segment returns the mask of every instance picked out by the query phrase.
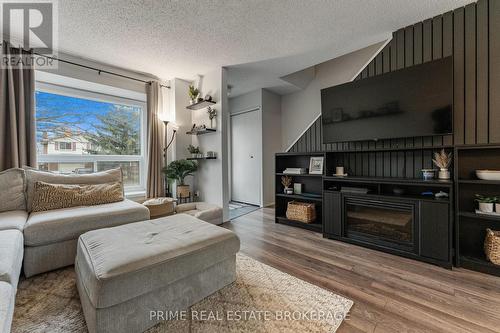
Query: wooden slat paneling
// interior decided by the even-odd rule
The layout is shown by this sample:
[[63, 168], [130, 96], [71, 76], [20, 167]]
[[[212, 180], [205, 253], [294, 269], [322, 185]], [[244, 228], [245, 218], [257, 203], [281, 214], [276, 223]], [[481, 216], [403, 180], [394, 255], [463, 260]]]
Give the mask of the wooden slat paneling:
[[432, 60], [441, 59], [443, 55], [443, 24], [442, 17], [438, 16], [440, 17], [435, 17], [432, 21]]
[[476, 15], [475, 4], [466, 6], [465, 11], [465, 45], [464, 43], [465, 51], [465, 144], [475, 144], [476, 140]]
[[464, 144], [465, 114], [464, 102], [465, 98], [465, 91], [464, 86], [465, 82], [464, 67], [464, 8], [459, 8], [454, 13], [454, 92], [454, 138], [455, 144]]
[[488, 143], [488, 135], [489, 131], [488, 124], [488, 37], [488, 0], [479, 0], [477, 4], [477, 11], [476, 15], [477, 19], [477, 44], [477, 57], [476, 61], [477, 65], [477, 77], [476, 81], [477, 85], [476, 90], [477, 94], [476, 113], [476, 126], [477, 130], [476, 137], [476, 143], [480, 144], [484, 144]]
[[432, 20], [427, 20], [423, 22], [423, 62], [427, 62], [432, 60]]
[[383, 73], [386, 73], [390, 72], [391, 56], [391, 43], [388, 43], [382, 52], [383, 52]]
[[405, 30], [403, 29], [399, 29], [396, 34], [397, 42], [397, 60], [396, 67], [397, 69], [401, 69], [405, 67]]
[[453, 56], [453, 12], [449, 12], [443, 15], [443, 57]]
[[419, 23], [415, 25], [414, 26], [414, 64], [421, 64], [423, 61], [423, 23]]
[[489, 30], [490, 34], [489, 39], [490, 43], [489, 48], [489, 80], [490, 84], [489, 89], [489, 143], [500, 143], [500, 1], [496, 0], [489, 0]]
[[413, 26], [410, 26], [405, 29], [404, 39], [405, 49], [405, 67], [408, 67], [413, 66], [414, 62], [414, 31]]

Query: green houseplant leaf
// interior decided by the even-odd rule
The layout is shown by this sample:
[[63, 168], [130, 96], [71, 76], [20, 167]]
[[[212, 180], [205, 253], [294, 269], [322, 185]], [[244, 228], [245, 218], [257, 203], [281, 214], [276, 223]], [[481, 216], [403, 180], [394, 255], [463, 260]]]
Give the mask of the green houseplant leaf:
[[177, 181], [179, 185], [184, 185], [184, 181], [185, 177], [193, 175], [197, 170], [198, 167], [197, 162], [183, 159], [181, 160], [177, 160], [172, 162], [166, 167], [163, 170], [167, 178], [170, 182]]

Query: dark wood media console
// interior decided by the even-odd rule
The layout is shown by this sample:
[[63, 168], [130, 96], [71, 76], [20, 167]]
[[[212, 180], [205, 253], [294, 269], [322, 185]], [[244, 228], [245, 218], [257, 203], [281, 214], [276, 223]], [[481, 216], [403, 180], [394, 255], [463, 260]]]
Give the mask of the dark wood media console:
[[[346, 158], [346, 154], [355, 154], [360, 152], [332, 152], [304, 153], [276, 153], [276, 222], [323, 233], [323, 237], [339, 240], [446, 267], [451, 269], [453, 262], [453, 223], [454, 219], [453, 200], [453, 181], [425, 181], [420, 179], [408, 178], [360, 177], [352, 170], [345, 170], [352, 176], [336, 177], [332, 175], [339, 158]], [[324, 175], [290, 175], [295, 183], [303, 183], [303, 192], [321, 195], [320, 197], [310, 197], [302, 195], [284, 195], [281, 180], [283, 170], [288, 167], [309, 168], [309, 159], [313, 156], [321, 156], [325, 158]], [[317, 212], [317, 219], [312, 225], [286, 219], [286, 212], [288, 201], [314, 202]], [[432, 196], [424, 196], [420, 193], [428, 191], [448, 193], [449, 198], [437, 199]], [[365, 194], [342, 191], [342, 187], [365, 188], [370, 191]], [[395, 188], [403, 192], [398, 195], [394, 193]]]

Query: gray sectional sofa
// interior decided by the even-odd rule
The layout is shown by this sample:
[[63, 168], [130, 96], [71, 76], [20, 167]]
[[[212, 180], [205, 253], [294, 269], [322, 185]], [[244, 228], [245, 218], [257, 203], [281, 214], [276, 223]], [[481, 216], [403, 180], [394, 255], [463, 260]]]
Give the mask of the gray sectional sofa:
[[78, 237], [87, 231], [145, 220], [149, 220], [149, 210], [141, 204], [129, 200], [94, 206], [66, 208], [40, 212], [31, 212], [31, 206], [34, 184], [38, 181], [57, 184], [97, 184], [118, 181], [122, 182], [122, 175], [121, 170], [117, 169], [85, 175], [60, 175], [28, 168], [22, 169], [15, 168], [0, 172], [0, 332], [10, 332], [11, 323], [14, 310], [15, 296], [22, 266], [26, 277], [45, 272], [73, 264], [76, 256]]

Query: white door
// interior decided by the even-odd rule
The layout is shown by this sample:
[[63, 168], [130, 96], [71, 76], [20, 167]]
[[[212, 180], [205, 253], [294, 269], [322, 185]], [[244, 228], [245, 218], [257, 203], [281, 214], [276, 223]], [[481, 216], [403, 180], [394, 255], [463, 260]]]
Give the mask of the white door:
[[260, 206], [261, 198], [261, 171], [262, 165], [261, 161], [262, 141], [260, 111], [258, 110], [243, 113], [231, 116], [231, 150], [232, 182], [232, 200], [236, 201]]

